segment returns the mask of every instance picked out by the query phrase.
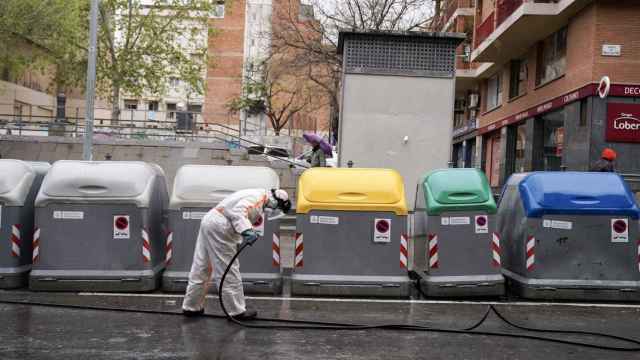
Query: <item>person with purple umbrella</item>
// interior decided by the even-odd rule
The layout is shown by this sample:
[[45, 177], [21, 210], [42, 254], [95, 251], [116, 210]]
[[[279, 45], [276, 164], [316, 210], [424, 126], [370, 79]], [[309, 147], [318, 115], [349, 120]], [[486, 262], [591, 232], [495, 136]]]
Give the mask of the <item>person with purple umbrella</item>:
[[307, 133], [309, 134], [302, 134], [306, 141], [310, 143], [313, 147], [312, 153], [310, 157], [307, 161], [310, 163], [310, 167], [327, 167], [326, 159], [327, 155], [327, 148], [330, 156], [331, 152], [331, 147], [326, 141], [316, 134]]

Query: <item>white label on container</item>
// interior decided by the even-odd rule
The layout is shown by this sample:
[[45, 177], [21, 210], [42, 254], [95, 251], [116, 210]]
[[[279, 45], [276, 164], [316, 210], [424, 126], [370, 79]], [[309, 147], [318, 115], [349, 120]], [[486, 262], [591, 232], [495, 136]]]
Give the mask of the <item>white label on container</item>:
[[476, 234], [487, 234], [488, 232], [488, 217], [485, 215], [477, 215], [479, 216], [475, 216], [475, 230]]
[[615, 243], [629, 243], [628, 219], [624, 218], [625, 219], [611, 219], [611, 241]]
[[206, 214], [206, 212], [185, 212], [187, 211], [183, 212], [183, 219], [186, 220], [201, 220]]
[[450, 217], [450, 225], [469, 225], [470, 223], [470, 217]]
[[379, 243], [391, 243], [391, 219], [375, 219], [374, 224], [374, 242]]
[[318, 222], [318, 216], [310, 216], [310, 223], [315, 224], [319, 223]]
[[568, 230], [572, 230], [572, 222], [568, 221], [551, 220], [551, 228], [558, 229]]
[[337, 217], [323, 216], [319, 216], [318, 219], [318, 223], [321, 224], [334, 225], [338, 225], [339, 223], [339, 218]]
[[84, 219], [84, 212], [80, 211], [54, 211], [53, 214], [53, 218], [56, 219], [63, 219], [80, 220]]
[[113, 218], [113, 239], [130, 239], [130, 217], [127, 215], [115, 215]]
[[450, 221], [448, 217], [442, 217], [441, 220], [441, 225], [445, 226], [449, 225]]
[[546, 219], [544, 220], [543, 221], [543, 227], [545, 228], [549, 228], [567, 230], [572, 230], [573, 224], [572, 222], [568, 221], [552, 220]]

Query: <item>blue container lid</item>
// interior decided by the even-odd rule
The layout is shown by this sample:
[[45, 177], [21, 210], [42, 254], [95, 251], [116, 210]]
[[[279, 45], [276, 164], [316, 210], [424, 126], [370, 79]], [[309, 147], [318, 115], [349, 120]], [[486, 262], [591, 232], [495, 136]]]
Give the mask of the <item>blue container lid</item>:
[[584, 172], [534, 172], [522, 178], [518, 186], [527, 217], [541, 217], [546, 214], [610, 215], [625, 215], [637, 220], [640, 216], [640, 210], [637, 205], [634, 196], [620, 175], [612, 173]]

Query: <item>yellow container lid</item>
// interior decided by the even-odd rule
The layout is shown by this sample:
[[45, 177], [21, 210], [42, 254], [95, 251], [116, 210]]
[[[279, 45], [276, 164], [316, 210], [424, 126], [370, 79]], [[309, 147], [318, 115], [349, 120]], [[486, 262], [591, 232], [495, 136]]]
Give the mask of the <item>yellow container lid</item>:
[[406, 203], [403, 179], [397, 171], [389, 169], [339, 168], [314, 168], [306, 171], [300, 177], [298, 187], [297, 213], [305, 214], [312, 210], [361, 211], [370, 211], [393, 212], [398, 215], [407, 215], [408, 211]]

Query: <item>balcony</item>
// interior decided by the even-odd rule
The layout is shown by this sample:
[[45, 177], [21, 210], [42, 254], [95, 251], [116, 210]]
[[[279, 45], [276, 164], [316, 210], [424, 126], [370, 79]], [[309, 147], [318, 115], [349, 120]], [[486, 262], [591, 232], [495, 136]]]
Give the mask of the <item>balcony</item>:
[[451, 0], [446, 3], [438, 20], [435, 27], [439, 31], [445, 31], [454, 24], [454, 20], [459, 16], [474, 16], [475, 12], [474, 7], [474, 0]]
[[474, 48], [471, 55], [471, 61], [502, 64], [524, 53], [538, 42], [566, 25], [569, 19], [593, 0], [497, 0], [495, 10], [475, 29]]

